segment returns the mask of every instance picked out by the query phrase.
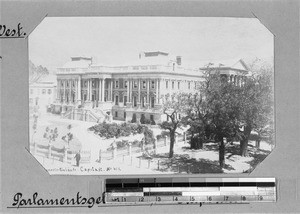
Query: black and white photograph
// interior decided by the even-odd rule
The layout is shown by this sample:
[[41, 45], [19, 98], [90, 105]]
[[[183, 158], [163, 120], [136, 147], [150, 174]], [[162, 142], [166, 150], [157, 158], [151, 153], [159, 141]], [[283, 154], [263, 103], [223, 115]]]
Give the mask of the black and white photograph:
[[28, 37], [29, 71], [29, 143], [30, 153], [50, 175], [139, 175], [229, 173], [250, 173], [262, 164], [275, 147], [274, 96], [274, 35], [256, 18], [204, 17], [46, 17], [33, 31]]

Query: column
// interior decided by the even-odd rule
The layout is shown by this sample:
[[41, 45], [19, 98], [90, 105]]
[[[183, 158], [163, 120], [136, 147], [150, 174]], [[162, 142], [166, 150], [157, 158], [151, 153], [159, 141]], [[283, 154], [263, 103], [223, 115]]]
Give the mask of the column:
[[146, 82], [147, 86], [146, 84], [147, 90], [147, 96], [146, 94], [147, 98], [146, 104], [148, 108], [150, 107], [149, 103], [150, 104], [149, 98], [150, 88], [151, 81], [149, 78]]
[[102, 89], [101, 93], [102, 91], [102, 97], [101, 95], [102, 101], [103, 102], [104, 102], [105, 90], [105, 78], [103, 78], [102, 81]]
[[78, 101], [81, 101], [81, 78], [79, 75], [78, 82], [77, 81], [78, 85], [77, 96]]
[[127, 102], [130, 102], [130, 97], [129, 99], [130, 93], [130, 81], [131, 80], [127, 79], [127, 84], [128, 82], [127, 87]]
[[89, 99], [89, 95], [90, 83], [89, 79], [86, 79], [87, 83], [87, 87], [86, 94], [87, 92], [86, 96], [87, 102]]
[[110, 84], [110, 101], [114, 100], [112, 99], [113, 93], [113, 79], [111, 79]]
[[[72, 79], [71, 78], [70, 85], [70, 100], [72, 104], [73, 102], [73, 96], [72, 98], [73, 94], [73, 81], [76, 81]], [[74, 94], [74, 96], [75, 96], [75, 95]], [[74, 98], [74, 100], [75, 100], [75, 99]]]
[[158, 84], [158, 80], [156, 80], [156, 101], [157, 105], [159, 102], [159, 98], [158, 91], [159, 93]]
[[98, 102], [102, 101], [101, 100], [101, 80], [99, 77], [98, 81], [99, 85], [98, 83]]
[[138, 81], [138, 97], [137, 101], [138, 107], [140, 107], [141, 99], [140, 95], [141, 93], [140, 94], [141, 84], [141, 80], [140, 79], [136, 80]]
[[57, 80], [57, 92], [56, 99], [59, 103], [60, 97], [60, 90], [61, 84], [60, 80]]
[[161, 91], [160, 84], [160, 80], [159, 79], [157, 80], [158, 86], [158, 92], [157, 90], [158, 94], [158, 104], [160, 104], [160, 95], [161, 97], [160, 92]]
[[63, 101], [65, 104], [66, 100], [66, 82], [64, 79], [63, 83], [64, 81], [64, 85], [63, 90], [64, 88], [63, 95]]
[[90, 84], [89, 85], [89, 100], [92, 101], [92, 79], [89, 79]]
[[128, 98], [130, 103], [132, 103], [132, 93], [133, 81], [131, 78], [129, 81], [129, 98]]

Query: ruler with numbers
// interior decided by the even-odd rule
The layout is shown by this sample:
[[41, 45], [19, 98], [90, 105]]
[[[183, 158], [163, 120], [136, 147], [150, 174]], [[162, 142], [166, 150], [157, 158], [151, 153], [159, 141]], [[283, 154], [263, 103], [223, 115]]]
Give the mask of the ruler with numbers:
[[262, 202], [276, 202], [276, 183], [275, 178], [167, 178], [139, 178], [117, 179], [107, 179], [105, 185], [104, 202], [107, 204], [137, 204], [172, 204], [176, 203], [182, 204], [205, 203], [239, 203]]

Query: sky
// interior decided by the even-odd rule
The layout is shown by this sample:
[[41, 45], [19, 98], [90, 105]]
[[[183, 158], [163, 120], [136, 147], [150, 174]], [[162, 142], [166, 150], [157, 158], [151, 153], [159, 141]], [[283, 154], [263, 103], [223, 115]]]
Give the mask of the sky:
[[158, 51], [167, 52], [175, 56], [182, 56], [182, 62], [188, 62], [193, 65], [202, 65], [202, 62], [211, 61], [215, 62], [225, 60], [237, 59], [241, 58], [246, 59], [259, 58], [273, 64], [274, 52], [274, 39], [272, 33], [255, 18], [222, 18], [186, 17], [46, 17], [29, 36], [29, 59], [36, 65], [41, 65], [51, 70], [64, 65], [73, 56], [92, 56], [98, 64], [111, 65], [121, 65], [138, 59], [139, 52], [146, 51]]

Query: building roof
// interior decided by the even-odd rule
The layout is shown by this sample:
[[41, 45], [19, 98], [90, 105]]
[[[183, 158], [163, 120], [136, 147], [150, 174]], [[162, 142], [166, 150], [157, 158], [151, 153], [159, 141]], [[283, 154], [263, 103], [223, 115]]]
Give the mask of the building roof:
[[235, 59], [222, 60], [216, 61], [202, 61], [202, 65], [200, 68], [200, 69], [213, 68], [230, 68], [240, 70], [244, 70], [248, 71], [249, 69], [244, 60], [239, 58], [235, 58]]
[[35, 82], [29, 85], [32, 86], [48, 86], [46, 87], [50, 86], [54, 86], [57, 85], [57, 76], [55, 75], [44, 75], [42, 76]]
[[[160, 71], [169, 73], [178, 74], [184, 74], [197, 75], [202, 76], [204, 71], [208, 69], [221, 69], [227, 72], [238, 72], [243, 73], [244, 76], [249, 71], [248, 67], [242, 59], [238, 59], [224, 60], [216, 62], [208, 61], [204, 61], [190, 64], [187, 60], [181, 58], [181, 56], [172, 56], [165, 52], [160, 51], [156, 51], [152, 52], [150, 51], [148, 52], [140, 52], [136, 60], [126, 63], [122, 65], [112, 65], [96, 64], [92, 64], [92, 58], [86, 57], [71, 57], [72, 61], [67, 62], [63, 67], [57, 69], [64, 69], [63, 73], [64, 72], [100, 72], [104, 71], [110, 73], [123, 73], [130, 72], [141, 73], [146, 71], [155, 73]], [[181, 62], [179, 66], [176, 62], [177, 57]], [[71, 70], [64, 70], [69, 69]]]
[[91, 57], [87, 57], [75, 56], [76, 57], [71, 57], [71, 61], [70, 61], [66, 63], [61, 67], [59, 68], [87, 68], [91, 65], [92, 61], [92, 58]]

